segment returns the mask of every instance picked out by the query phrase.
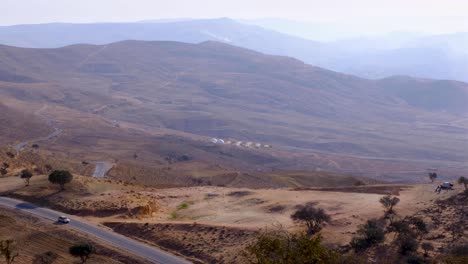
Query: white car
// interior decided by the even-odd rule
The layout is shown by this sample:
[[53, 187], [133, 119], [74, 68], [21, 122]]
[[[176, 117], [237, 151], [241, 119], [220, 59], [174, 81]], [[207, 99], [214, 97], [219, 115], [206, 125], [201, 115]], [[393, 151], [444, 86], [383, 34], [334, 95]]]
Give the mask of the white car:
[[61, 223], [66, 224], [70, 223], [70, 219], [67, 217], [63, 216], [59, 216], [58, 218], [58, 222]]

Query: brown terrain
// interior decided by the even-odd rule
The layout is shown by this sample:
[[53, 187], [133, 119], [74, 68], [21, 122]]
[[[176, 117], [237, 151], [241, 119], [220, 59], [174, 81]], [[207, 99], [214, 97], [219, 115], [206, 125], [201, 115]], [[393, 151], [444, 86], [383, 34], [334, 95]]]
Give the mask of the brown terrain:
[[[444, 171], [444, 175], [462, 175], [467, 170], [466, 135], [468, 129], [466, 104], [462, 102], [468, 92], [467, 83], [427, 80], [398, 77], [374, 81], [362, 79], [310, 66], [290, 58], [270, 56], [216, 42], [208, 42], [196, 45], [171, 42], [126, 41], [102, 46], [77, 45], [56, 49], [28, 49], [0, 46], [0, 102], [12, 110], [13, 120], [24, 118], [15, 111], [26, 112], [24, 119], [30, 119], [36, 113], [35, 123], [43, 121], [43, 127], [31, 123], [31, 128], [36, 127], [45, 133], [54, 129], [63, 129], [61, 136], [40, 144], [42, 149], [75, 160], [109, 160], [124, 168], [130, 166], [142, 170], [162, 170], [169, 163], [199, 162], [206, 167], [220, 166], [228, 171], [284, 170], [288, 171], [317, 170], [371, 177], [389, 181], [404, 181], [421, 182], [416, 177], [425, 173], [426, 169], [436, 167]], [[256, 142], [273, 145], [273, 149], [239, 149], [233, 146], [214, 146], [207, 141], [211, 137]], [[10, 143], [20, 140], [21, 132], [17, 138], [6, 135]], [[422, 99], [416, 94], [425, 94]]]
[[463, 226], [467, 224], [463, 216], [466, 206], [466, 197], [459, 193], [462, 187], [457, 185], [455, 190], [438, 194], [434, 192], [435, 184], [399, 185], [376, 185], [334, 188], [308, 188], [254, 189], [210, 186], [167, 188], [153, 188], [107, 179], [97, 179], [75, 175], [75, 180], [60, 193], [57, 186], [52, 186], [44, 176], [34, 176], [29, 187], [24, 187], [23, 183], [18, 177], [8, 177], [0, 178], [1, 184], [0, 190], [5, 195], [55, 209], [77, 217], [83, 217], [92, 222], [103, 224], [117, 232], [182, 255], [201, 263], [243, 263], [243, 248], [253, 241], [260, 231], [281, 227], [294, 232], [304, 228], [292, 222], [290, 216], [298, 206], [312, 201], [317, 206], [325, 209], [332, 219], [322, 232], [325, 244], [335, 247], [343, 247], [348, 243], [359, 225], [368, 219], [382, 217], [383, 209], [378, 199], [386, 194], [397, 195], [401, 201], [396, 208], [399, 217], [418, 215], [423, 217], [429, 225], [430, 232], [423, 239], [433, 243], [435, 248], [431, 255], [443, 253], [450, 245], [467, 242], [464, 234], [450, 232], [450, 226], [461, 221]]
[[[383, 209], [378, 199], [387, 194], [397, 195], [401, 201], [395, 209], [400, 217], [418, 215], [428, 221], [430, 232], [424, 239], [433, 242], [436, 247], [430, 253], [431, 257], [443, 253], [454, 244], [466, 243], [466, 229], [456, 234], [450, 230], [455, 223], [466, 225], [466, 198], [457, 184], [455, 191], [435, 193], [434, 188], [442, 181], [455, 179], [468, 171], [467, 157], [468, 104], [449, 105], [451, 101], [437, 92], [463, 98], [468, 94], [468, 85], [460, 82], [426, 80], [398, 77], [374, 81], [349, 76], [307, 65], [290, 58], [270, 56], [222, 44], [209, 42], [196, 45], [170, 42], [148, 42], [127, 41], [102, 46], [77, 45], [56, 49], [28, 49], [0, 46], [0, 167], [4, 168], [0, 177], [0, 195], [12, 197], [61, 211], [68, 215], [106, 226], [114, 231], [179, 254], [201, 263], [244, 263], [243, 249], [255, 239], [259, 232], [280, 227], [291, 232], [304, 229], [292, 221], [290, 215], [301, 205], [312, 203], [331, 215], [332, 220], [322, 231], [325, 245], [340, 249], [345, 248], [360, 225], [369, 219], [383, 217]], [[86, 239], [75, 233], [63, 241], [51, 231], [68, 235], [70, 231], [57, 226], [48, 226], [40, 220], [1, 208], [0, 216], [10, 220], [0, 222], [0, 229], [12, 236], [11, 230], [20, 230], [17, 239], [21, 245], [36, 236], [40, 238], [21, 254], [22, 261], [31, 262], [35, 255], [44, 253], [46, 243], [50, 242], [62, 263], [71, 261], [65, 249], [74, 241]], [[75, 178], [63, 191], [48, 182], [47, 175], [55, 169], [70, 170]], [[107, 245], [99, 245], [96, 263], [133, 262]], [[256, 142], [274, 147], [250, 147], [211, 143], [212, 137], [233, 141]], [[92, 178], [97, 163], [105, 161], [113, 166], [104, 178]], [[18, 176], [22, 169], [30, 169], [34, 175], [27, 188]], [[428, 184], [427, 170], [438, 170], [439, 176], [434, 184]], [[415, 92], [425, 94], [423, 99], [415, 97]]]

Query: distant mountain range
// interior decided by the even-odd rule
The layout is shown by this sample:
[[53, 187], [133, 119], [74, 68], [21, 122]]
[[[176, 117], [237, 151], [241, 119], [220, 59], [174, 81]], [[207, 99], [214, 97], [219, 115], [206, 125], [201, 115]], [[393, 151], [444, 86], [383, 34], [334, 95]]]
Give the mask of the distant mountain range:
[[367, 38], [357, 38], [325, 43], [281, 33], [268, 29], [225, 18], [221, 19], [193, 20], [188, 19], [157, 21], [145, 21], [134, 23], [65, 24], [64, 23], [12, 26], [0, 27], [0, 43], [20, 47], [47, 48], [53, 48], [76, 44], [106, 44], [126, 40], [139, 40], [154, 41], [159, 40], [198, 43], [206, 41], [219, 41], [269, 54], [293, 57], [310, 64], [367, 78], [382, 78], [397, 75], [407, 75], [425, 78], [468, 81], [468, 33], [462, 33], [446, 35], [428, 36], [410, 33], [395, 33], [387, 36]]

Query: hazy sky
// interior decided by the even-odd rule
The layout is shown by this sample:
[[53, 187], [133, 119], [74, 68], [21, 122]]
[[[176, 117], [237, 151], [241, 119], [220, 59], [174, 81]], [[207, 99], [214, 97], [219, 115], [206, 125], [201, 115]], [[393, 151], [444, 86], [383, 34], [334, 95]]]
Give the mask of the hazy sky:
[[379, 27], [397, 30], [411, 30], [448, 32], [457, 31], [468, 31], [468, 0], [320, 0], [212, 0], [0, 0], [0, 6], [2, 10], [0, 18], [0, 25], [6, 25], [32, 23], [59, 22], [110, 22], [133, 21], [152, 19], [189, 17], [196, 18], [228, 17], [235, 18], [254, 18], [277, 17], [303, 21], [339, 23], [345, 25], [356, 25], [371, 30]]

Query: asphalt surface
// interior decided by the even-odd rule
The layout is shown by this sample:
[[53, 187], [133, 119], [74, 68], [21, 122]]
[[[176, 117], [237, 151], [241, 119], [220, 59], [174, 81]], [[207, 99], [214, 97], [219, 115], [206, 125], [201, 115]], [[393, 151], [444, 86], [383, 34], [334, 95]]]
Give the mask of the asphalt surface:
[[[95, 237], [114, 246], [146, 259], [154, 263], [169, 264], [181, 264], [192, 263], [188, 261], [156, 248], [134, 240], [119, 234], [103, 229], [77, 218], [70, 217], [71, 221], [67, 226], [81, 232]], [[48, 219], [55, 222], [62, 213], [49, 209], [39, 207], [33, 204], [14, 199], [4, 197], [0, 197], [0, 205], [30, 213], [34, 215]]]
[[93, 177], [98, 178], [104, 178], [107, 173], [113, 166], [113, 164], [109, 162], [101, 161], [97, 162], [96, 161], [96, 165], [95, 170], [93, 174]]

